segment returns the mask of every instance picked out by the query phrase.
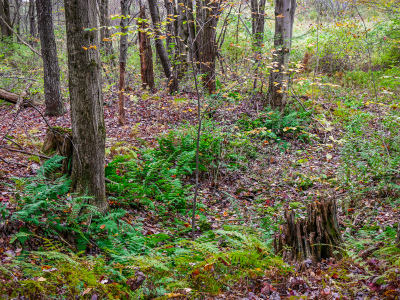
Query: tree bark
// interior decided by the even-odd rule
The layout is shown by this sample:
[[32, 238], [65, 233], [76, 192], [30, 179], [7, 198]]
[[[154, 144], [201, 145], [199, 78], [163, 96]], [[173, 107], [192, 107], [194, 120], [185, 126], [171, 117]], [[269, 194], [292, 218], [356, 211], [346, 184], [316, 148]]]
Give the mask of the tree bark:
[[29, 16], [30, 32], [30, 45], [35, 48], [37, 47], [37, 40], [36, 42], [37, 36], [36, 20], [35, 15], [35, 0], [29, 0], [29, 8], [28, 12]]
[[175, 62], [179, 64], [178, 69], [178, 77], [181, 78], [187, 71], [187, 67], [188, 53], [187, 48], [188, 36], [189, 36], [187, 23], [188, 21], [186, 11], [188, 8], [188, 3], [192, 0], [178, 0], [178, 30], [177, 44], [178, 48], [177, 62]]
[[[139, 47], [141, 68], [141, 72], [142, 88], [146, 89], [148, 86], [150, 90], [154, 90], [155, 85], [154, 84], [154, 76], [152, 54], [152, 50], [150, 40], [147, 29], [148, 29], [148, 24], [142, 21], [139, 23], [138, 21], [138, 28]], [[141, 6], [140, 10], [139, 19], [146, 19], [145, 6]]]
[[338, 227], [337, 214], [337, 208], [335, 199], [331, 199], [323, 202], [316, 201], [308, 205], [307, 210], [307, 219], [301, 218], [295, 219], [294, 211], [285, 210], [285, 223], [281, 228], [280, 232], [275, 236], [274, 247], [276, 254], [281, 253], [285, 262], [306, 262], [311, 260], [314, 264], [324, 259], [333, 257], [337, 258], [341, 258], [341, 254], [340, 247], [342, 247], [343, 241]]
[[217, 53], [216, 36], [216, 29], [218, 21], [219, 16], [221, 12], [220, 7], [222, 0], [218, 1], [210, 0], [204, 0], [204, 18], [202, 39], [202, 43], [200, 51], [201, 57], [201, 71], [206, 74], [203, 78], [204, 86], [206, 86], [210, 94], [216, 91], [215, 75], [215, 62]]
[[155, 46], [165, 75], [168, 81], [167, 85], [170, 93], [176, 92], [178, 89], [178, 83], [177, 78], [174, 74], [171, 69], [171, 64], [168, 58], [167, 52], [164, 46], [162, 39], [161, 28], [161, 24], [157, 9], [157, 0], [148, 0], [149, 8], [152, 20], [154, 26], [155, 40]]
[[[0, 22], [2, 37], [12, 37], [12, 32], [10, 28], [12, 27], [10, 9], [9, 0], [0, 0], [0, 16], [4, 19], [0, 19]], [[9, 26], [5, 25], [8, 24]]]
[[277, 0], [275, 7], [275, 25], [274, 48], [275, 48], [274, 55], [273, 68], [270, 73], [269, 84], [269, 88], [264, 106], [270, 105], [274, 109], [279, 108], [282, 112], [285, 107], [287, 99], [287, 92], [289, 76], [288, 71], [288, 66], [290, 57], [292, 33], [294, 21], [294, 16], [296, 8], [296, 0]]
[[103, 110], [103, 101], [101, 85], [101, 70], [100, 55], [98, 50], [99, 44], [99, 30], [85, 30], [99, 27], [96, 5], [96, 0], [81, 1], [77, 0], [65, 0], [65, 10], [68, 56], [69, 82], [71, 109], [71, 120], [74, 149], [72, 175], [73, 186], [78, 194], [93, 196], [92, 204], [97, 206], [102, 212], [106, 211], [108, 206], [105, 193], [105, 140], [106, 134]]
[[47, 129], [45, 139], [42, 148], [42, 152], [48, 155], [54, 154], [55, 153], [66, 158], [62, 162], [62, 166], [61, 170], [62, 174], [70, 174], [72, 169], [73, 161], [72, 162], [73, 156], [72, 132], [70, 128], [54, 127], [51, 129]]
[[130, 0], [121, 0], [120, 5], [121, 3], [121, 15], [122, 15], [120, 23], [121, 31], [122, 34], [120, 38], [120, 67], [119, 90], [119, 114], [118, 123], [120, 126], [124, 125], [126, 120], [125, 113], [125, 95], [124, 91], [125, 87], [125, 73], [128, 45], [127, 34], [128, 30], [129, 12]]
[[45, 102], [46, 106], [45, 115], [53, 117], [62, 115], [66, 112], [62, 99], [61, 93], [60, 72], [57, 54], [57, 51], [54, 33], [52, 15], [52, 4], [51, 0], [36, 0], [37, 11], [39, 32], [41, 44], [41, 50], [43, 62], [44, 74], [44, 80]]
[[398, 224], [398, 230], [397, 234], [396, 243], [397, 247], [400, 248], [400, 221]]
[[100, 15], [100, 42], [101, 46], [104, 50], [106, 55], [110, 55], [113, 51], [112, 46], [112, 41], [113, 40], [109, 39], [110, 35], [110, 30], [107, 28], [110, 26], [109, 11], [109, 1], [107, 0], [98, 0], [98, 3]]
[[254, 60], [255, 76], [253, 86], [254, 91], [257, 86], [258, 70], [261, 58], [261, 52], [262, 42], [264, 37], [265, 13], [265, 0], [260, 0], [258, 4], [258, 0], [251, 0], [252, 24], [253, 46], [254, 56]]

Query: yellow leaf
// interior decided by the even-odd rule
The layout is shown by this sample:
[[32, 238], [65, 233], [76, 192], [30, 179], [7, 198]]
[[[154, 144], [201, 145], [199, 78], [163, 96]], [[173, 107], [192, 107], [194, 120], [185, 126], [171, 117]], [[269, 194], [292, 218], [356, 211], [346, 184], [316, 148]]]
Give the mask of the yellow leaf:
[[85, 50], [88, 50], [88, 48], [86, 47], [81, 47]]
[[97, 49], [96, 45], [91, 46], [96, 50]]
[[82, 296], [89, 293], [91, 290], [91, 288], [89, 288], [85, 289], [85, 290], [82, 294]]
[[159, 39], [165, 39], [167, 37], [165, 36], [159, 36]]

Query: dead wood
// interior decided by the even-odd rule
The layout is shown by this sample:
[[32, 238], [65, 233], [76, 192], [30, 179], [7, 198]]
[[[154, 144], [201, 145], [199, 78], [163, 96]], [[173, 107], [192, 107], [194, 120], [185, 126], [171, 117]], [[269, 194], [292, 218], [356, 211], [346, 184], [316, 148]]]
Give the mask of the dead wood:
[[307, 210], [308, 215], [307, 218], [299, 218], [295, 219], [295, 214], [293, 210], [286, 210], [284, 214], [286, 222], [281, 228], [279, 233], [275, 237], [274, 245], [275, 253], [279, 253], [283, 255], [283, 260], [287, 262], [302, 262], [311, 260], [314, 264], [320, 262], [324, 259], [333, 258], [340, 259], [342, 256], [340, 248], [343, 242], [338, 226], [336, 201], [333, 199], [320, 202], [316, 201], [308, 205]]
[[[17, 104], [18, 100], [20, 96], [14, 93], [6, 91], [7, 90], [1, 89], [0, 90], [0, 100], [3, 100], [10, 103]], [[29, 104], [24, 101], [22, 104], [22, 106], [27, 107], [31, 105]], [[23, 97], [24, 97], [27, 95], [25, 94]]]
[[62, 163], [62, 168], [61, 172], [64, 174], [69, 174], [71, 169], [70, 161], [72, 161], [73, 152], [72, 135], [72, 130], [67, 128], [55, 127], [47, 129], [45, 138], [44, 143], [42, 148], [42, 152], [48, 154], [46, 155], [51, 155], [55, 154], [66, 157]]

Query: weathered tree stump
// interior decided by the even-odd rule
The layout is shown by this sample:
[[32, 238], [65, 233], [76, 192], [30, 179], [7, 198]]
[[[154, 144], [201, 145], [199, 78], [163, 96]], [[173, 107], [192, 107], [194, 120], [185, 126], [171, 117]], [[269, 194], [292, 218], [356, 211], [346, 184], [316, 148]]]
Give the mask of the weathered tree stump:
[[295, 219], [294, 211], [286, 210], [284, 215], [286, 221], [279, 233], [275, 235], [274, 248], [276, 254], [282, 253], [284, 262], [302, 262], [311, 260], [314, 264], [328, 258], [332, 258], [340, 259], [342, 256], [340, 249], [343, 242], [338, 226], [336, 201], [334, 199], [321, 202], [316, 201], [307, 206], [308, 219], [302, 218]]
[[72, 164], [69, 163], [72, 162], [73, 151], [72, 138], [72, 130], [68, 128], [54, 127], [51, 129], [47, 129], [44, 143], [42, 149], [43, 152], [48, 155], [54, 155], [58, 154], [58, 155], [66, 157], [63, 161], [61, 172], [64, 174], [70, 174]]

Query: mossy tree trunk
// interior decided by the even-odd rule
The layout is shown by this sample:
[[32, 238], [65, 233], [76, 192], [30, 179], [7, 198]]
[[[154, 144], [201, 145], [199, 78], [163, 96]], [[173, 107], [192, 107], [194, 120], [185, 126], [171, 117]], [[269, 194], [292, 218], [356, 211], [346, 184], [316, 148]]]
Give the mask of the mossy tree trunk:
[[332, 199], [322, 202], [316, 201], [308, 205], [307, 210], [308, 215], [307, 219], [303, 218], [295, 219], [294, 211], [286, 210], [284, 215], [286, 223], [282, 226], [280, 231], [275, 237], [274, 247], [276, 254], [282, 254], [284, 262], [301, 262], [310, 260], [314, 263], [320, 262], [321, 260], [333, 257], [337, 258], [341, 258], [341, 249], [343, 242], [338, 226], [336, 201]]
[[67, 39], [69, 83], [71, 110], [71, 122], [74, 148], [72, 174], [73, 186], [78, 194], [85, 194], [94, 197], [93, 203], [102, 211], [106, 211], [108, 206], [105, 194], [105, 139], [106, 135], [103, 108], [103, 101], [101, 85], [101, 70], [99, 48], [99, 26], [97, 12], [96, 0], [65, 0], [65, 12]]

